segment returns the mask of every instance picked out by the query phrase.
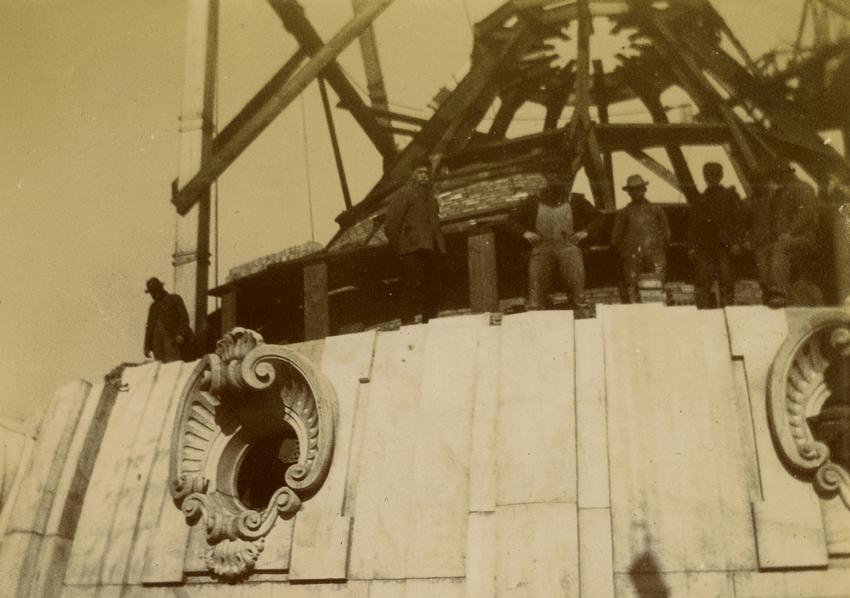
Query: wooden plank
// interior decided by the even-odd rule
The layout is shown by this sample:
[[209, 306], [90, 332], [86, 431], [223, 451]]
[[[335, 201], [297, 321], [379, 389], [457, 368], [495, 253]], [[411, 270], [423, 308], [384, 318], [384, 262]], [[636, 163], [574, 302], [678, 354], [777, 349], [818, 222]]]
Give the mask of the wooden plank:
[[[785, 468], [773, 444], [766, 409], [766, 393], [769, 370], [776, 353], [787, 335], [788, 327], [784, 310], [773, 310], [760, 306], [739, 306], [725, 309], [733, 354], [744, 359], [756, 445], [763, 500], [753, 505], [759, 565], [761, 569], [791, 567], [826, 566], [827, 552], [820, 506], [811, 483], [796, 479]], [[788, 537], [795, 537], [795, 542], [789, 542]]]
[[491, 512], [495, 510], [496, 502], [497, 471], [496, 466], [496, 421], [499, 390], [499, 372], [501, 341], [501, 326], [490, 326], [480, 329], [479, 334], [476, 362], [475, 404], [473, 413], [469, 479], [469, 512]]
[[411, 438], [415, 430], [427, 326], [405, 326], [396, 332], [380, 333], [377, 338], [372, 377], [369, 392], [365, 439], [355, 504], [348, 579], [381, 579], [406, 577], [407, 534], [412, 516], [413, 466], [414, 448]]
[[580, 597], [585, 598], [614, 598], [612, 530], [610, 508], [578, 508]]
[[479, 330], [490, 325], [488, 314], [435, 319], [428, 326], [416, 424], [412, 441], [415, 447], [413, 466], [412, 510], [415, 516], [411, 519], [407, 537], [406, 578], [461, 577], [465, 575], [466, 534], [468, 511], [471, 420], [475, 401], [476, 359]]
[[538, 503], [499, 506], [496, 512], [497, 543], [497, 559], [496, 596], [500, 598], [545, 596], [551, 598], [577, 596], [579, 591], [577, 517], [575, 504], [559, 503]]
[[610, 507], [608, 470], [608, 438], [605, 387], [605, 361], [601, 319], [586, 319], [575, 322], [575, 338], [576, 354], [575, 359], [577, 478], [578, 508]]
[[296, 518], [289, 575], [292, 581], [346, 579], [347, 558], [351, 520], [343, 512], [354, 420], [364, 370], [371, 364], [377, 334], [373, 331], [358, 334], [330, 337], [325, 341], [321, 364], [321, 368], [335, 388], [338, 408], [334, 457], [326, 480], [315, 496], [305, 502]]
[[494, 512], [470, 512], [468, 519], [466, 558], [466, 580], [467, 598], [473, 598], [488, 596], [495, 596], [496, 584], [496, 520]]
[[181, 395], [185, 386], [198, 367], [197, 363], [183, 364], [169, 407], [169, 412], [165, 422], [165, 428], [157, 446], [148, 494], [149, 498], [142, 507], [142, 522], [150, 522], [150, 527], [145, 526], [137, 539], [133, 561], [128, 579], [135, 580], [140, 576], [143, 583], [177, 583], [183, 580], [183, 564], [189, 532], [189, 527], [180, 511], [173, 502], [168, 489], [168, 481], [171, 450], [171, 432], [175, 423]]
[[495, 234], [492, 229], [476, 230], [471, 231], [467, 239], [468, 245], [468, 262], [470, 306], [473, 312], [497, 312], [499, 305]]
[[163, 429], [170, 401], [177, 392], [176, 386], [182, 367], [182, 361], [161, 365], [156, 376], [149, 387], [143, 384], [132, 387], [126, 399], [144, 404], [144, 409], [139, 420], [133, 424], [137, 431], [132, 444], [125, 453], [124, 476], [113, 478], [112, 483], [120, 488], [113, 522], [108, 541], [108, 549], [104, 555], [102, 583], [120, 584], [125, 581], [138, 532], [139, 520], [148, 486], [157, 446], [162, 435], [171, 431]]
[[540, 502], [576, 502], [576, 486], [573, 326], [572, 311], [524, 313], [506, 317], [502, 323], [502, 347], [500, 363], [500, 392], [497, 419], [497, 462], [498, 466], [497, 505]]
[[303, 271], [304, 287], [304, 304], [305, 338], [308, 340], [325, 338], [330, 332], [330, 321], [328, 295], [328, 267], [325, 261], [311, 263], [305, 266]]

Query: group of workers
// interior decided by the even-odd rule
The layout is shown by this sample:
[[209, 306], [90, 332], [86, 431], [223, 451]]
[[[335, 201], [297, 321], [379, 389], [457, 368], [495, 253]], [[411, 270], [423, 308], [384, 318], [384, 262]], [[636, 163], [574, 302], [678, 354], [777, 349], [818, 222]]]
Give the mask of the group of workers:
[[[816, 247], [817, 214], [814, 188], [799, 178], [788, 164], [775, 164], [761, 170], [756, 181], [758, 190], [747, 207], [733, 187], [722, 186], [723, 166], [710, 161], [703, 166], [706, 188], [691, 203], [687, 242], [695, 276], [695, 302], [699, 308], [713, 307], [712, 282], [718, 281], [720, 307], [734, 304], [734, 257], [751, 250], [757, 266], [765, 304], [776, 309], [788, 303], [792, 263], [812, 254]], [[569, 181], [553, 170], [545, 174], [547, 186], [523, 200], [507, 221], [506, 229], [529, 245], [527, 309], [546, 309], [556, 272], [575, 309], [586, 308], [584, 250], [599, 237], [603, 224], [602, 214], [581, 194], [568, 192]], [[386, 235], [400, 262], [400, 300], [403, 324], [413, 322], [418, 314], [424, 322], [436, 315], [439, 283], [437, 273], [440, 256], [445, 253], [445, 240], [440, 229], [439, 205], [431, 189], [430, 166], [424, 161], [417, 165], [410, 180], [389, 197], [384, 224]], [[630, 303], [639, 301], [639, 280], [647, 277], [663, 285], [666, 277], [667, 251], [671, 238], [670, 227], [663, 209], [646, 198], [648, 182], [636, 174], [628, 177], [623, 187], [631, 202], [616, 213], [610, 243], [620, 255], [623, 280]]]
[[[718, 281], [720, 306], [734, 304], [733, 258], [747, 250], [754, 254], [766, 305], [776, 308], [787, 305], [792, 264], [815, 251], [817, 217], [814, 188], [797, 177], [789, 165], [776, 165], [760, 172], [758, 188], [747, 211], [733, 187], [724, 187], [722, 165], [710, 161], [703, 166], [706, 188], [691, 204], [687, 243], [695, 274], [695, 302], [699, 308], [713, 307], [711, 288], [714, 280]], [[584, 251], [592, 241], [598, 241], [603, 225], [602, 215], [582, 194], [569, 192], [566, 179], [553, 170], [546, 173], [546, 187], [523, 200], [507, 221], [507, 230], [529, 246], [527, 309], [545, 309], [557, 275], [569, 295], [573, 308], [586, 308]], [[424, 161], [417, 165], [410, 180], [389, 197], [384, 223], [386, 235], [399, 260], [402, 323], [413, 323], [418, 315], [424, 323], [437, 314], [439, 295], [438, 265], [447, 248], [439, 220], [439, 205], [432, 191], [430, 164]], [[638, 302], [640, 278], [649, 278], [663, 284], [666, 276], [667, 250], [671, 237], [669, 223], [663, 209], [646, 198], [648, 182], [636, 174], [628, 177], [623, 187], [631, 202], [616, 213], [610, 242], [621, 258], [623, 280], [630, 302]], [[144, 355], [164, 362], [195, 359], [196, 347], [186, 308], [179, 295], [167, 293], [161, 280], [150, 278], [145, 286], [152, 299], [145, 332]]]

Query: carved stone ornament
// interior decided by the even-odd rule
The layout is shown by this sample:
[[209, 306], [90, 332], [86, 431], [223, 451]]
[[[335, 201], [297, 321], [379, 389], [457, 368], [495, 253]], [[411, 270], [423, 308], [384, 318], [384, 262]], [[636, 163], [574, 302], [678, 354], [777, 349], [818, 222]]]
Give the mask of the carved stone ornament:
[[814, 315], [802, 329], [791, 335], [780, 348], [772, 364], [768, 397], [768, 414], [775, 443], [786, 463], [797, 472], [810, 476], [817, 490], [828, 495], [839, 494], [846, 507], [850, 509], [850, 464], [847, 453], [850, 448], [850, 315], [842, 311], [831, 310]]
[[[333, 456], [337, 401], [332, 385], [302, 354], [282, 346], [266, 344], [257, 332], [236, 327], [218, 342], [216, 352], [203, 357], [181, 395], [173, 434], [170, 468], [170, 490], [174, 501], [190, 525], [204, 525], [209, 547], [204, 557], [211, 574], [227, 581], [236, 581], [251, 573], [264, 547], [265, 538], [280, 517], [290, 518], [299, 510], [302, 501], [315, 493], [326, 477]], [[240, 497], [239, 470], [252, 448], [264, 440], [283, 433], [291, 434], [297, 452], [268, 500], [261, 505], [246, 505]], [[265, 482], [269, 477], [262, 471], [257, 475]]]

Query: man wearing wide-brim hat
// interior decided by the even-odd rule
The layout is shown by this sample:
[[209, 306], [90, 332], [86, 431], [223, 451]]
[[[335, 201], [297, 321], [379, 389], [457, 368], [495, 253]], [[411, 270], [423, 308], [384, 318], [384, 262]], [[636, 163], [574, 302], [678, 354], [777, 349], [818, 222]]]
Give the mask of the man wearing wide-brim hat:
[[170, 362], [180, 360], [188, 361], [195, 358], [195, 342], [193, 333], [189, 323], [188, 313], [180, 295], [167, 293], [164, 288], [164, 283], [155, 277], [147, 280], [145, 293], [150, 294], [153, 301], [149, 309], [146, 327], [144, 345], [144, 355], [163, 362]]
[[638, 280], [641, 272], [648, 269], [663, 283], [666, 275], [666, 248], [670, 238], [670, 230], [667, 218], [660, 206], [650, 203], [646, 197], [648, 182], [639, 175], [635, 174], [628, 177], [623, 189], [630, 195], [631, 202], [617, 213], [612, 233], [612, 243], [617, 249], [621, 257], [623, 274], [631, 302], [638, 302]]
[[765, 303], [774, 308], [784, 307], [788, 303], [791, 269], [792, 263], [800, 262], [815, 250], [817, 239], [817, 219], [816, 196], [813, 187], [796, 176], [794, 169], [788, 163], [771, 163], [759, 170], [756, 174], [760, 189], [752, 199], [752, 227], [750, 240], [758, 269]]

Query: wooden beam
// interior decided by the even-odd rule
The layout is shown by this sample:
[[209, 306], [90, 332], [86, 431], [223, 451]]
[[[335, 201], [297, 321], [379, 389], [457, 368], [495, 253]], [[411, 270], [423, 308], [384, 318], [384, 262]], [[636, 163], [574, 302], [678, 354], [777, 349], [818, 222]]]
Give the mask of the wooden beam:
[[[643, 72], [633, 69], [628, 81], [629, 84], [647, 108], [654, 122], [666, 125], [669, 124], [669, 119], [660, 99], [660, 92], [654, 85], [649, 77]], [[665, 148], [678, 181], [675, 186], [684, 193], [688, 201], [692, 201], [697, 197], [698, 193], [694, 179], [679, 143], [665, 143]]]
[[517, 111], [525, 102], [525, 98], [520, 90], [513, 90], [501, 96], [501, 104], [498, 110], [488, 133], [491, 137], [504, 138]]
[[737, 118], [710, 83], [700, 68], [687, 52], [682, 52], [682, 43], [674, 36], [655, 10], [651, 8], [644, 8], [640, 12], [657, 35], [654, 48], [667, 62], [672, 70], [677, 74], [679, 81], [693, 97], [700, 107], [700, 111], [706, 114], [717, 114], [729, 129], [733, 139], [733, 148], [741, 155], [745, 168], [749, 171], [754, 171], [758, 166], [758, 161], [749, 143]]
[[435, 147], [440, 143], [444, 144], [461, 125], [469, 110], [481, 97], [482, 93], [487, 93], [487, 87], [492, 85], [500, 70], [515, 57], [522, 54], [533, 39], [524, 23], [520, 21], [511, 29], [512, 34], [511, 42], [503, 46], [497, 51], [476, 53], [469, 71], [457, 86], [440, 105], [430, 120], [405, 148], [391, 168], [363, 200], [351, 209], [338, 215], [336, 219], [342, 227], [358, 220], [360, 216], [372, 210], [385, 197], [384, 192], [395, 184], [399, 184], [408, 179], [412, 171], [412, 166], [416, 161], [433, 152]]
[[[603, 64], [601, 60], [593, 60], [593, 95], [599, 119], [602, 124], [609, 124], [609, 115], [608, 108], [609, 98]], [[614, 198], [614, 186], [613, 163], [611, 151], [605, 150], [603, 153], [603, 173], [606, 183], [610, 190], [610, 196]]]
[[330, 334], [330, 322], [328, 292], [328, 269], [326, 261], [318, 261], [306, 265], [303, 270], [304, 286], [304, 310], [305, 340], [313, 340], [323, 338]]
[[372, 0], [368, 9], [360, 13], [349, 22], [299, 70], [257, 109], [256, 113], [239, 127], [225, 144], [222, 144], [192, 179], [185, 184], [173, 197], [172, 201], [181, 215], [186, 213], [198, 200], [201, 193], [209, 187], [285, 108], [357, 37], [393, 0]]
[[302, 64], [306, 57], [304, 50], [298, 49], [255, 95], [250, 99], [230, 122], [220, 130], [218, 134], [212, 141], [213, 154], [228, 144], [236, 133], [243, 127], [245, 123], [255, 118], [264, 105], [278, 92]]
[[346, 209], [350, 208], [352, 204], [344, 167], [335, 128], [333, 116], [330, 105], [327, 92], [324, 77], [319, 77], [319, 84], [320, 94], [330, 137], [342, 193]]
[[[381, 154], [385, 162], [391, 162], [396, 155], [397, 151], [391, 136], [388, 136], [361, 97], [348, 80], [333, 57], [322, 73], [337, 95]], [[314, 57], [332, 42], [325, 44], [305, 15], [303, 7], [295, 0], [268, 0], [271, 6], [281, 20], [286, 30], [291, 33], [309, 56]], [[367, 23], [357, 34], [358, 38], [371, 28], [372, 23], [377, 16], [393, 0], [363, 0], [351, 22], [364, 18]]]
[[651, 172], [663, 180], [672, 187], [678, 191], [684, 193], [677, 176], [654, 158], [642, 150], [638, 149], [627, 150], [627, 154], [645, 167]]
[[[381, 70], [377, 42], [373, 27], [369, 26], [361, 35], [359, 40], [366, 78], [371, 107], [385, 110], [389, 109], [388, 98]], [[366, 5], [367, 0], [350, 0], [355, 14], [361, 11]], [[395, 147], [394, 141], [391, 134], [387, 132], [388, 138], [386, 143]], [[386, 127], [390, 123], [385, 119], [377, 119], [378, 124]]]
[[472, 229], [467, 237], [470, 307], [474, 313], [491, 312], [498, 311], [499, 307], [498, 280], [495, 235], [492, 229]]

